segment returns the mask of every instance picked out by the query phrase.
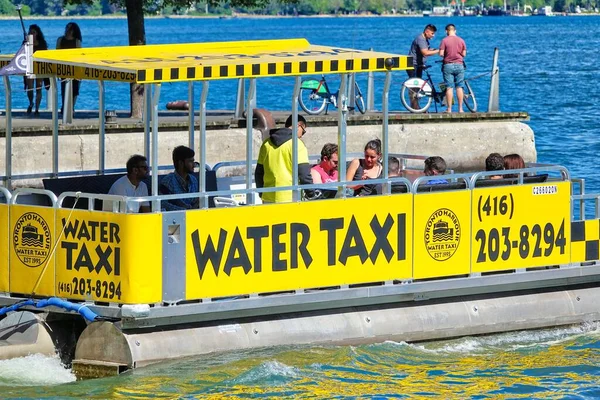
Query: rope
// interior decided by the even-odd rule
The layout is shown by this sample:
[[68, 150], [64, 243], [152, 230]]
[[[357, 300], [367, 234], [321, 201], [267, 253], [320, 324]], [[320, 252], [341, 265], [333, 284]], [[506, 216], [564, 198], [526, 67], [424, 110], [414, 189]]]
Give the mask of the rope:
[[59, 235], [56, 239], [53, 246], [52, 250], [45, 265], [40, 274], [35, 284], [31, 293], [31, 297], [35, 296], [35, 292], [37, 289], [49, 265], [49, 264], [53, 257], [57, 247], [58, 243], [65, 231], [67, 224], [70, 220], [70, 219], [80, 197], [81, 192], [76, 192], [75, 201], [73, 206], [67, 218]]

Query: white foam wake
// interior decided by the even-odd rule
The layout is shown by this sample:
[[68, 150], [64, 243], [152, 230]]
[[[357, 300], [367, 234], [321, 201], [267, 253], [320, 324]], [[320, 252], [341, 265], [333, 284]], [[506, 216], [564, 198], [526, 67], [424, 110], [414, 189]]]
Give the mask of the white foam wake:
[[66, 383], [75, 381], [76, 377], [71, 371], [63, 366], [58, 356], [54, 356], [50, 357], [39, 354], [35, 354], [24, 357], [21, 357], [8, 360], [0, 360], [0, 386], [26, 386], [53, 385]]

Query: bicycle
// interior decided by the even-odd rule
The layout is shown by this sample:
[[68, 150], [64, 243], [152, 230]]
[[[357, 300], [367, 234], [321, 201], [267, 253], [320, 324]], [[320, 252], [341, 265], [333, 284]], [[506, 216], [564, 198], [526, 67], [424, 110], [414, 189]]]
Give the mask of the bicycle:
[[[426, 65], [422, 68], [426, 75], [426, 79], [415, 77], [409, 78], [402, 84], [401, 95], [401, 101], [405, 108], [411, 112], [416, 113], [426, 112], [431, 105], [432, 101], [435, 101], [435, 110], [438, 112], [437, 104], [445, 105], [445, 97], [446, 87], [444, 83], [440, 83], [438, 92], [436, 89], [428, 70], [432, 65]], [[468, 80], [464, 80], [465, 86], [463, 90], [464, 94], [463, 103], [472, 113], [477, 111], [477, 102], [473, 91]]]
[[[325, 110], [326, 114], [330, 103], [337, 108], [339, 91], [332, 93], [329, 88], [323, 74], [320, 80], [314, 79], [309, 79], [302, 81], [298, 100], [301, 107], [307, 114], [314, 115], [320, 114]], [[358, 84], [354, 81], [354, 93], [355, 107], [361, 114], [365, 114], [366, 110], [364, 99]]]

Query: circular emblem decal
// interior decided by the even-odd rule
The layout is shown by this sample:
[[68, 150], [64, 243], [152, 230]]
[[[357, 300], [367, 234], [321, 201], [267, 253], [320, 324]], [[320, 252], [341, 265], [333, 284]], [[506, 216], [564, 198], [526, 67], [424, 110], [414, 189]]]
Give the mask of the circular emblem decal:
[[458, 217], [449, 209], [443, 208], [435, 211], [429, 218], [426, 223], [424, 239], [425, 239], [425, 245], [430, 256], [437, 261], [445, 261], [452, 257], [458, 248], [460, 241], [461, 232]]
[[15, 224], [12, 237], [13, 245], [15, 252], [23, 264], [33, 268], [38, 267], [46, 261], [50, 253], [51, 241], [51, 234], [50, 229], [46, 221], [38, 213], [29, 212], [22, 215]]
[[15, 63], [20, 70], [25, 71], [27, 67], [27, 58], [25, 54], [20, 54], [16, 59]]

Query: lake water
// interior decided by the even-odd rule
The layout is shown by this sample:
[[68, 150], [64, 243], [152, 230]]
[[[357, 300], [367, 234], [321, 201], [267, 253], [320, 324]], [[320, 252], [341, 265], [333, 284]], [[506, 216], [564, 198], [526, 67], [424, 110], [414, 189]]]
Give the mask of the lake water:
[[[532, 398], [600, 398], [600, 331], [596, 324], [575, 327], [513, 333], [424, 344], [386, 343], [354, 347], [291, 347], [205, 356], [144, 368], [116, 378], [79, 382], [55, 359], [38, 356], [0, 362], [0, 382], [3, 398], [74, 398], [225, 397], [353, 397]], [[566, 165], [574, 176], [586, 178], [589, 192], [600, 192], [600, 175], [593, 173], [600, 148], [598, 144], [600, 99], [594, 93], [599, 63], [600, 17], [510, 18], [462, 18], [311, 18], [258, 20], [252, 19], [149, 19], [146, 26], [148, 43], [196, 42], [305, 37], [314, 44], [407, 53], [411, 41], [427, 22], [437, 24], [439, 35], [432, 42], [437, 49], [445, 24], [453, 22], [468, 45], [468, 75], [475, 76], [490, 71], [494, 47], [500, 48], [501, 87], [500, 106], [503, 111], [528, 111], [531, 116], [530, 126], [535, 130], [538, 161]], [[82, 29], [84, 46], [126, 45], [127, 35], [126, 19], [89, 20], [78, 21]], [[289, 79], [275, 78], [258, 83], [258, 106], [270, 109], [289, 109], [293, 82]], [[210, 83], [209, 109], [233, 109], [235, 102], [235, 85], [234, 81]], [[19, 22], [2, 20], [0, 27], [5, 34], [0, 38], [0, 50], [4, 53], [15, 52], [20, 45]], [[127, 84], [107, 83], [107, 108], [127, 109], [129, 102]], [[97, 109], [97, 85], [93, 82], [84, 82], [77, 107], [81, 109]], [[167, 84], [162, 87], [161, 108], [169, 101], [187, 98], [187, 84]], [[37, 20], [52, 48], [67, 20]], [[483, 108], [488, 104], [489, 76], [473, 81], [473, 88]], [[400, 111], [399, 88], [405, 73], [397, 72], [392, 88], [391, 109]], [[13, 97], [17, 108], [26, 108], [26, 97], [16, 92]], [[379, 75], [375, 86], [381, 89], [383, 82]], [[23, 83], [14, 78], [14, 88]], [[0, 99], [0, 108], [4, 108], [4, 95]]]

